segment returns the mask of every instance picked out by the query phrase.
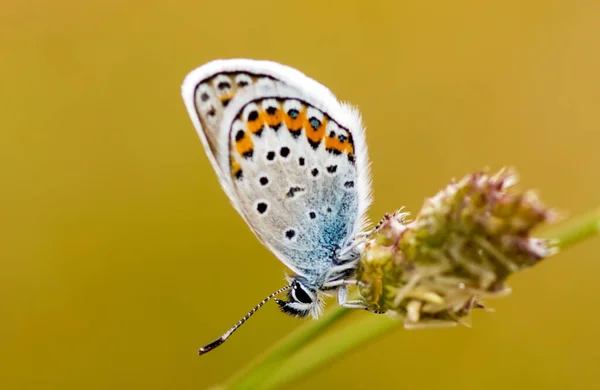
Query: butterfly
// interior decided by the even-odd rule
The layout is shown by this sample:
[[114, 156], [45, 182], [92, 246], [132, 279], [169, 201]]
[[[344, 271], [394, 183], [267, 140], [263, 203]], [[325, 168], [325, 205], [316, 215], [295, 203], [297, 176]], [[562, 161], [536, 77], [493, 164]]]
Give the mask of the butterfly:
[[224, 335], [199, 350], [201, 355], [219, 346], [253, 314], [269, 300], [287, 291], [287, 300], [274, 299], [283, 312], [296, 317], [320, 316], [323, 294], [336, 290], [339, 302], [343, 307], [366, 308], [361, 301], [347, 301], [347, 286], [351, 284], [360, 255], [360, 246], [367, 220], [365, 214], [371, 201], [370, 172], [365, 133], [358, 109], [339, 101], [329, 89], [294, 68], [271, 61], [244, 59], [212, 60], [189, 73], [182, 84], [182, 95], [186, 108], [221, 184], [232, 204], [258, 238], [294, 274], [287, 278], [289, 283], [264, 299]]

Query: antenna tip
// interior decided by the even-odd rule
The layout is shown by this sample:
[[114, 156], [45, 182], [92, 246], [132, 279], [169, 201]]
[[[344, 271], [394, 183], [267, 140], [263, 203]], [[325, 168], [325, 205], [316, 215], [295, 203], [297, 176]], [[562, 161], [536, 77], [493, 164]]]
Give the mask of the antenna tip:
[[221, 345], [221, 344], [226, 340], [222, 337], [218, 339], [203, 347], [198, 350], [198, 355], [200, 356], [207, 353]]
[[198, 350], [198, 355], [202, 355], [207, 353], [223, 344], [231, 335], [261, 307], [267, 302], [275, 296], [293, 287], [289, 285], [278, 290], [267, 297], [257, 305], [230, 329], [224, 334], [219, 338], [209, 344], [206, 345]]

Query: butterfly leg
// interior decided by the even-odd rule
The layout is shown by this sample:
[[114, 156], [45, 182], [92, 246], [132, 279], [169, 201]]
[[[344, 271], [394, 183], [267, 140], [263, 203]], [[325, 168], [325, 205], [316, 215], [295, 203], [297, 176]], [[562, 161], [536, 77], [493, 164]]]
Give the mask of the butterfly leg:
[[367, 306], [364, 301], [358, 300], [354, 300], [348, 301], [348, 293], [347, 286], [344, 284], [338, 287], [337, 294], [338, 292], [337, 299], [339, 304], [343, 307], [351, 309], [367, 309]]
[[340, 280], [335, 280], [327, 283], [322, 286], [323, 291], [324, 290], [330, 290], [335, 289], [341, 286], [356, 285], [358, 285], [359, 282], [356, 280], [350, 280], [338, 279]]
[[410, 213], [402, 212], [402, 208], [393, 214], [385, 214], [384, 216], [376, 226], [370, 230], [366, 232], [359, 233], [354, 237], [354, 241], [340, 253], [340, 258], [342, 260], [348, 259], [359, 256], [362, 251], [362, 248], [367, 241], [369, 237], [373, 235], [385, 221], [393, 217], [398, 218], [402, 223]]
[[350, 300], [352, 301], [347, 300], [348, 296], [347, 284], [342, 284], [338, 289], [338, 302], [342, 307], [352, 309], [364, 309], [371, 312], [378, 314], [383, 314], [384, 312], [372, 308], [368, 304], [361, 300]]
[[407, 212], [403, 212], [404, 207], [403, 207], [391, 214], [386, 213], [381, 220], [377, 223], [375, 227], [370, 230], [366, 232], [360, 233], [355, 237], [360, 238], [366, 238], [370, 236], [376, 232], [383, 223], [393, 217], [398, 218], [401, 222], [405, 222], [406, 218], [411, 214]]

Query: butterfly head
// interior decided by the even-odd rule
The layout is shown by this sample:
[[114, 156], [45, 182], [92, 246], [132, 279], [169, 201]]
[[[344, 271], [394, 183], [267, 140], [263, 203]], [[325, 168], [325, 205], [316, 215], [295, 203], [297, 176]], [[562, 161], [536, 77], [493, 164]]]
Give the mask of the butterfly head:
[[290, 288], [287, 292], [288, 300], [282, 300], [276, 299], [276, 303], [280, 306], [281, 311], [292, 316], [302, 318], [311, 315], [316, 318], [320, 314], [322, 307], [322, 303], [318, 296], [318, 292], [316, 288], [312, 286], [308, 281], [301, 277], [297, 276], [291, 279]]

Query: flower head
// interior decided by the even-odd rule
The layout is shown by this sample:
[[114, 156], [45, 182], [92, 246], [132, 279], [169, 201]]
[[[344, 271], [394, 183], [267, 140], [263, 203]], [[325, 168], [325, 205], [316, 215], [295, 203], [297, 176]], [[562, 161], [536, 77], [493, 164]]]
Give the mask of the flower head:
[[502, 170], [494, 175], [481, 172], [468, 175], [459, 181], [450, 184], [433, 197], [428, 199], [414, 221], [406, 222], [407, 213], [398, 212], [392, 215], [386, 215], [370, 236], [359, 264], [357, 275], [360, 295], [372, 310], [390, 313], [400, 317], [407, 327], [463, 323], [473, 308], [483, 308], [482, 298], [509, 294], [510, 290], [505, 283], [507, 276], [533, 265], [557, 251], [550, 241], [530, 237], [531, 231], [541, 224], [552, 220], [555, 214], [542, 204], [533, 191], [518, 192], [513, 189], [517, 181], [515, 173], [510, 170]]

